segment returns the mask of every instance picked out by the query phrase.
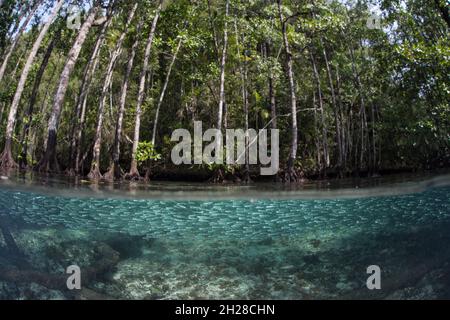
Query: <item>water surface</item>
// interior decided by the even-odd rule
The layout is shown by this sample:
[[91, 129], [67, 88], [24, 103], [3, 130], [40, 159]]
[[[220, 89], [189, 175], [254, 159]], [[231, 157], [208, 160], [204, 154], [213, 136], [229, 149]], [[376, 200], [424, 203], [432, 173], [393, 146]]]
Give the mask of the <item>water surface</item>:
[[[270, 184], [246, 186], [207, 186], [192, 184], [169, 184], [155, 183], [150, 186], [95, 186], [85, 183], [74, 185], [58, 179], [27, 182], [20, 179], [4, 179], [0, 184], [0, 224], [2, 231], [0, 238], [0, 299], [63, 299], [86, 298], [159, 299], [338, 299], [342, 298], [359, 299], [427, 299], [450, 298], [450, 180], [448, 176], [430, 178], [413, 177], [383, 181], [372, 180], [296, 188]], [[72, 264], [79, 265], [85, 276], [81, 293], [69, 291], [64, 287], [65, 269]], [[368, 265], [379, 265], [382, 270], [382, 290], [370, 291], [366, 286]]]

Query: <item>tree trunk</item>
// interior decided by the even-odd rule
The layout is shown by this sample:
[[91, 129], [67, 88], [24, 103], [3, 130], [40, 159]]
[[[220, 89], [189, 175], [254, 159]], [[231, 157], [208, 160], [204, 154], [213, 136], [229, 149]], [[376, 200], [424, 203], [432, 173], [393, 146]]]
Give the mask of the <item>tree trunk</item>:
[[40, 6], [43, 1], [44, 0], [37, 0], [28, 15], [26, 17], [24, 22], [20, 28], [16, 37], [12, 44], [9, 48], [0, 67], [0, 82], [2, 81], [7, 67], [8, 62], [12, 54], [16, 48], [18, 44], [21, 37], [27, 28], [31, 20]]
[[315, 142], [316, 152], [317, 161], [316, 168], [317, 172], [320, 174], [322, 170], [322, 160], [320, 144], [319, 137], [318, 116], [317, 115], [316, 94], [315, 90], [314, 89], [313, 96], [313, 101], [312, 103], [314, 111], [314, 133], [315, 139], [314, 137]]
[[[343, 174], [345, 174], [347, 169], [348, 147], [348, 138], [346, 130], [346, 126], [347, 126], [344, 115], [343, 111], [342, 100], [340, 92], [341, 90], [341, 82], [340, 78], [339, 69], [337, 65], [336, 67], [336, 93], [338, 106], [339, 110], [339, 114], [341, 127], [341, 137], [342, 159], [342, 168]], [[348, 117], [347, 119], [347, 124], [348, 122]]]
[[[275, 85], [275, 81], [272, 67], [269, 67], [269, 74], [268, 78], [269, 82], [269, 100], [271, 113], [272, 129], [277, 129], [277, 108], [275, 92], [276, 92]], [[270, 55], [270, 43], [266, 43], [266, 59], [268, 59]]]
[[104, 116], [104, 105], [105, 107], [108, 91], [112, 78], [116, 59], [115, 57], [120, 55], [122, 48], [120, 47], [113, 51], [107, 70], [105, 79], [103, 84], [98, 111], [96, 127], [96, 132], [94, 138], [94, 142], [92, 150], [92, 159], [90, 171], [88, 174], [89, 179], [97, 180], [102, 178], [100, 170], [100, 156], [101, 150], [102, 132]]
[[130, 78], [136, 55], [136, 51], [139, 44], [139, 35], [141, 30], [142, 24], [141, 20], [137, 29], [137, 34], [134, 42], [131, 49], [131, 53], [128, 62], [124, 79], [123, 84], [121, 89], [120, 102], [119, 113], [118, 111], [116, 126], [111, 164], [108, 172], [106, 173], [104, 178], [108, 180], [119, 179], [121, 178], [122, 174], [119, 162], [120, 160], [120, 143], [122, 134], [123, 126], [123, 121], [126, 105], [126, 101], [128, 90], [129, 78]]
[[174, 53], [170, 64], [167, 73], [163, 87], [158, 102], [154, 123], [152, 138], [152, 145], [155, 146], [156, 144], [156, 135], [159, 117], [161, 105], [162, 105], [164, 99], [165, 93], [167, 89], [171, 74], [174, 65], [179, 52], [182, 45], [182, 38], [180, 38]]
[[[225, 75], [226, 61], [228, 41], [228, 21], [227, 21], [229, 13], [229, 0], [226, 0], [225, 19], [224, 30], [223, 43], [221, 63], [220, 83], [219, 100], [219, 104], [217, 124], [217, 129], [221, 131], [223, 124], [223, 116], [225, 100]], [[218, 148], [220, 150], [222, 146], [219, 145]]]
[[[225, 122], [225, 128], [228, 124], [224, 120], [224, 113], [226, 120], [227, 114], [225, 96], [225, 82], [226, 64], [228, 41], [228, 27], [229, 5], [230, 1], [226, 0], [225, 7], [225, 17], [223, 35], [223, 40], [222, 55], [220, 59], [220, 74], [219, 97], [219, 104], [218, 108], [216, 129], [222, 132]], [[223, 144], [222, 139], [218, 139], [216, 148], [217, 152], [216, 157], [219, 161], [223, 160]], [[211, 180], [215, 182], [221, 182], [224, 180], [224, 176], [222, 168], [215, 171]]]
[[372, 150], [372, 157], [371, 172], [372, 176], [376, 174], [377, 172], [377, 153], [376, 148], [377, 150], [376, 134], [376, 130], [375, 125], [376, 127], [376, 121], [375, 108], [372, 102], [371, 105], [371, 130]]
[[[41, 144], [37, 144], [38, 132], [36, 132], [40, 130], [42, 131], [46, 129], [46, 127], [42, 120], [40, 122], [30, 127], [30, 142], [27, 148], [29, 154], [33, 160], [37, 158], [36, 153], [38, 145], [45, 151], [46, 145], [46, 140]], [[47, 114], [48, 99], [52, 92], [54, 92], [56, 88], [55, 80], [59, 72], [58, 68], [55, 67], [49, 77], [45, 91], [43, 95], [42, 102], [37, 113], [41, 115]], [[59, 66], [64, 59], [60, 55], [55, 62], [54, 66]], [[34, 163], [34, 161], [31, 162]]]
[[249, 112], [248, 108], [249, 104], [248, 98], [247, 79], [247, 62], [245, 61], [242, 67], [241, 57], [240, 44], [239, 42], [240, 36], [236, 20], [235, 21], [235, 29], [236, 39], [237, 53], [239, 64], [239, 69], [241, 76], [241, 83], [243, 104], [245, 132], [246, 132], [245, 143], [245, 160], [244, 179], [243, 179], [245, 183], [249, 183], [250, 181], [249, 150], [250, 144], [248, 132], [249, 126]]
[[77, 38], [70, 51], [64, 68], [61, 74], [58, 86], [54, 98], [53, 106], [48, 124], [48, 133], [46, 150], [41, 160], [35, 169], [46, 172], [54, 170], [59, 171], [56, 159], [57, 131], [62, 107], [67, 89], [69, 84], [70, 77], [85, 41], [88, 33], [94, 22], [96, 16], [99, 11], [100, 7], [97, 5], [91, 9], [87, 18], [79, 31]]
[[321, 174], [324, 174], [326, 177], [326, 172], [330, 165], [330, 159], [328, 147], [328, 131], [324, 111], [323, 94], [321, 84], [320, 76], [317, 67], [315, 58], [312, 52], [310, 50], [310, 57], [313, 68], [313, 73], [317, 88], [319, 105], [321, 118], [322, 134], [323, 159], [323, 166], [321, 169]]
[[290, 99], [291, 107], [291, 146], [290, 153], [285, 176], [285, 182], [294, 182], [298, 180], [298, 176], [295, 170], [295, 162], [297, 157], [298, 141], [297, 107], [297, 103], [296, 90], [295, 80], [293, 68], [293, 61], [290, 46], [287, 35], [287, 29], [286, 22], [284, 20], [281, 8], [282, 0], [278, 0], [278, 8], [280, 21], [282, 28], [282, 33], [286, 58], [287, 71], [287, 75], [289, 80], [290, 91], [291, 95]]
[[70, 161], [69, 174], [71, 175], [80, 174], [80, 162], [83, 131], [86, 115], [87, 102], [89, 91], [93, 76], [97, 69], [99, 62], [101, 48], [104, 42], [107, 30], [111, 24], [112, 20], [112, 14], [110, 14], [109, 19], [104, 24], [96, 42], [88, 63], [85, 69], [76, 107], [76, 122], [73, 128], [74, 134], [70, 135], [72, 136], [70, 150]]
[[5, 104], [5, 102], [1, 102], [0, 115], [0, 125], [2, 124], [3, 116], [5, 109], [6, 102]]
[[63, 0], [59, 0], [56, 4], [46, 24], [42, 28], [37, 39], [35, 41], [27, 59], [17, 86], [16, 92], [11, 105], [8, 120], [5, 137], [5, 146], [0, 160], [2, 169], [18, 167], [12, 156], [12, 150], [11, 152], [13, 134], [16, 121], [17, 112], [24, 88], [35, 59], [41, 44], [55, 18], [62, 6], [64, 2]]
[[30, 130], [33, 119], [34, 108], [37, 101], [40, 85], [46, 69], [48, 65], [53, 51], [56, 43], [59, 39], [61, 34], [62, 29], [59, 29], [57, 33], [48, 46], [45, 54], [35, 79], [29, 103], [28, 109], [25, 114], [24, 117], [26, 120], [21, 141], [21, 155], [19, 163], [20, 167], [24, 169], [28, 168], [28, 146], [30, 139]]
[[366, 149], [366, 142], [365, 144], [366, 137], [367, 121], [366, 112], [365, 101], [362, 84], [360, 77], [356, 68], [356, 66], [353, 48], [350, 48], [350, 52], [352, 64], [352, 70], [354, 78], [356, 82], [360, 100], [360, 115], [359, 113], [360, 119], [360, 150], [358, 166], [358, 172], [363, 169], [364, 161], [364, 157]]
[[337, 166], [339, 177], [342, 178], [343, 176], [342, 168], [343, 158], [343, 154], [341, 134], [341, 128], [340, 130], [341, 125], [339, 119], [338, 111], [338, 107], [335, 90], [333, 81], [333, 77], [328, 57], [324, 43], [321, 38], [321, 43], [323, 47], [323, 55], [325, 60], [325, 64], [327, 72], [328, 78], [332, 99], [333, 109], [335, 121], [335, 129], [336, 141], [338, 149], [338, 162]]
[[106, 103], [107, 94], [112, 82], [113, 73], [117, 60], [122, 52], [122, 48], [125, 37], [128, 32], [130, 24], [131, 24], [134, 17], [138, 6], [137, 2], [133, 7], [129, 14], [124, 30], [120, 36], [117, 42], [115, 49], [113, 50], [107, 70], [106, 77], [103, 85], [98, 112], [98, 117], [95, 136], [94, 140], [94, 144], [92, 152], [92, 160], [91, 169], [88, 175], [89, 179], [98, 179], [102, 178], [100, 170], [100, 158], [102, 138], [102, 132], [104, 116], [104, 107]]
[[209, 20], [213, 34], [214, 46], [217, 59], [219, 56], [219, 47], [217, 33], [214, 21], [213, 20], [211, 6], [211, 0], [207, 0], [208, 10], [208, 14]]
[[140, 77], [140, 83], [139, 87], [138, 100], [136, 108], [135, 127], [133, 143], [132, 152], [132, 158], [130, 171], [127, 177], [131, 179], [136, 179], [140, 177], [139, 172], [137, 166], [138, 165], [136, 157], [139, 143], [140, 131], [140, 123], [142, 110], [141, 110], [144, 99], [145, 94], [146, 80], [147, 73], [149, 69], [149, 61], [151, 53], [153, 42], [154, 37], [156, 30], [157, 25], [162, 7], [162, 1], [160, 1], [155, 13], [153, 20], [152, 25], [146, 47], [144, 59], [143, 68]]

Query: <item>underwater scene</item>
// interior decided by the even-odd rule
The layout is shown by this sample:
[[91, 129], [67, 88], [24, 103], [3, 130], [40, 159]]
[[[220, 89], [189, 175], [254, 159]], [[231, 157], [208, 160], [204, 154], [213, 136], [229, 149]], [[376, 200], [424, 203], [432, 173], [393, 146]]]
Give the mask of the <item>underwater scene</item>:
[[[270, 189], [263, 186], [243, 187], [197, 187], [193, 185], [156, 185], [154, 190], [121, 190], [90, 186], [70, 187], [58, 182], [27, 183], [6, 178], [0, 182], [0, 299], [332, 299], [450, 299], [450, 180], [448, 175], [429, 180], [382, 184], [378, 186], [306, 189], [300, 190]], [[67, 286], [67, 268], [74, 265], [81, 269], [81, 290], [69, 290]], [[381, 269], [381, 290], [369, 290], [367, 267], [376, 265]]]

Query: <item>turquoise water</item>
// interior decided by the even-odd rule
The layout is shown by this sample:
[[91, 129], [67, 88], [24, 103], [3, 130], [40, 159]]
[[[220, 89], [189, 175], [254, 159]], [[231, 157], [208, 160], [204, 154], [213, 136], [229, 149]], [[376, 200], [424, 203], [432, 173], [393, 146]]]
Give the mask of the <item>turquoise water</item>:
[[[317, 192], [313, 194], [302, 192], [273, 193], [255, 190], [245, 201], [245, 189], [239, 189], [224, 199], [208, 200], [194, 195], [189, 201], [189, 193], [182, 198], [159, 197], [147, 199], [141, 195], [118, 197], [103, 193], [100, 197], [87, 189], [83, 192], [69, 189], [63, 194], [59, 188], [22, 188], [18, 185], [0, 186], [0, 223], [3, 237], [0, 236], [0, 299], [105, 299], [109, 298], [130, 299], [359, 299], [429, 299], [450, 298], [450, 186], [425, 183], [422, 189], [411, 189], [411, 184], [395, 185], [385, 189], [345, 190], [340, 193]], [[83, 290], [74, 292], [65, 288], [65, 268], [75, 264], [81, 267]], [[366, 286], [368, 265], [379, 265], [382, 271], [382, 290], [369, 291]]]

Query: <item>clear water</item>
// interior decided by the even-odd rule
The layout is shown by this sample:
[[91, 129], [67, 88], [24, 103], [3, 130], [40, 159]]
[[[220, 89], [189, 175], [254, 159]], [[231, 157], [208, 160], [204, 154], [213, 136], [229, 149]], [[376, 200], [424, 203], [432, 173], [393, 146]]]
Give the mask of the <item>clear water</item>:
[[[430, 181], [386, 185], [378, 188], [334, 189], [311, 192], [303, 190], [271, 190], [261, 186], [254, 188], [233, 187], [189, 192], [173, 185], [158, 188], [152, 191], [126, 192], [110, 192], [87, 188], [64, 188], [60, 185], [32, 187], [19, 183], [0, 183], [0, 224], [2, 231], [0, 238], [0, 299], [105, 299], [109, 298], [132, 299], [358, 299], [450, 299], [450, 187], [447, 176]], [[66, 267], [77, 264], [81, 269], [83, 291], [66, 290]], [[381, 267], [381, 290], [367, 290], [367, 268], [370, 264]]]

